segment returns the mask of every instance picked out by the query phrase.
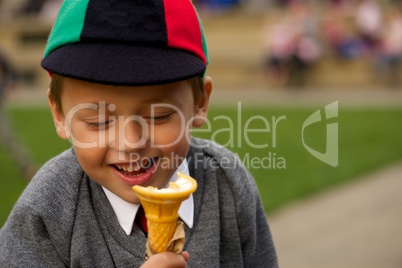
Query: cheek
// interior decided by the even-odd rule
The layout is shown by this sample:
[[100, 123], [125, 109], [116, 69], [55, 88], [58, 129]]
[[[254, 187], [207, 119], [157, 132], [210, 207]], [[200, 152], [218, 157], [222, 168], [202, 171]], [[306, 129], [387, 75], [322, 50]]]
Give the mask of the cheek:
[[81, 122], [76, 124], [72, 123], [70, 130], [70, 136], [69, 138], [75, 147], [86, 148], [103, 147], [108, 146], [109, 143], [114, 142], [114, 136], [115, 136], [113, 128], [97, 131], [92, 131], [87, 128], [84, 123]]
[[166, 124], [152, 126], [154, 127], [150, 129], [150, 134], [149, 139], [150, 137], [151, 144], [156, 145], [156, 147], [160, 146], [165, 147], [175, 147], [183, 143], [189, 143], [189, 126], [191, 123], [186, 117], [185, 120], [181, 120], [181, 118], [177, 118]]
[[106, 154], [105, 148], [100, 147], [88, 148], [84, 148], [76, 146], [74, 146], [75, 152], [77, 156], [77, 158], [80, 164], [83, 169], [89, 176], [93, 178], [97, 178], [99, 174], [96, 174], [97, 171], [99, 171], [99, 167], [102, 167], [104, 164], [105, 153]]
[[153, 145], [157, 146], [155, 147], [161, 147], [159, 146], [166, 147], [175, 146], [176, 144], [181, 142], [181, 141], [185, 136], [185, 132], [184, 134], [183, 129], [171, 129], [159, 128], [155, 128], [155, 132], [151, 134], [150, 141], [151, 139], [152, 145]]
[[85, 147], [85, 144], [93, 143], [98, 141], [98, 133], [96, 132], [87, 131], [84, 126], [83, 123], [77, 122], [71, 122], [73, 123], [69, 126], [70, 132], [70, 138], [74, 144], [74, 145], [78, 146]]
[[174, 155], [184, 157], [186, 156], [189, 148], [190, 138], [189, 134], [188, 123], [184, 125], [176, 122], [175, 124], [168, 124], [159, 126], [155, 126], [154, 131], [151, 136], [150, 141], [151, 139], [152, 146], [161, 150], [166, 157]]

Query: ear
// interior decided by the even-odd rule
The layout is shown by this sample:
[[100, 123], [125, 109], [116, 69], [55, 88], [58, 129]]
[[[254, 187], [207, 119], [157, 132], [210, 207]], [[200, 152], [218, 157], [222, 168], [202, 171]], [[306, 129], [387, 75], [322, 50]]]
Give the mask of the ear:
[[57, 106], [50, 98], [50, 89], [48, 89], [47, 93], [48, 97], [48, 101], [50, 109], [58, 136], [63, 139], [68, 139], [69, 137], [69, 131], [65, 123], [65, 119], [63, 114], [59, 111]]
[[194, 116], [193, 124], [191, 124], [195, 127], [202, 127], [205, 123], [208, 112], [210, 96], [212, 92], [213, 87], [212, 78], [208, 76], [203, 79], [205, 93], [202, 95], [197, 104]]

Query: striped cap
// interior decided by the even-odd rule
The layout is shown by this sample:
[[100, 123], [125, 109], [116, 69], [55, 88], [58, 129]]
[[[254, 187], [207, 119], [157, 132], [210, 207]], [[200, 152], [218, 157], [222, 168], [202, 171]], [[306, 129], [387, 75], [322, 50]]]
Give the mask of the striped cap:
[[193, 5], [189, 0], [65, 0], [62, 5], [49, 37], [41, 65], [48, 72], [82, 80], [105, 84], [138, 86], [169, 83], [186, 79], [196, 76], [203, 76], [209, 61], [201, 22]]

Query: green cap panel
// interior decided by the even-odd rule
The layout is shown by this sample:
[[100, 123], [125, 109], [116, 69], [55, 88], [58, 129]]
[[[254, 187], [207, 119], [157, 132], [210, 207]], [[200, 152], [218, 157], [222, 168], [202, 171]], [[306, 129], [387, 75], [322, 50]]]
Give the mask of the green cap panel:
[[[197, 11], [197, 15], [199, 23], [202, 36], [202, 46], [203, 50], [206, 60], [206, 61], [207, 66], [210, 62], [210, 60], [207, 45], [205, 36], [204, 31], [203, 25], [198, 13]], [[204, 78], [206, 74], [206, 69], [203, 75], [203, 79]]]
[[70, 43], [79, 42], [81, 33], [83, 28], [87, 9], [89, 0], [68, 0], [64, 1], [61, 7], [57, 18], [50, 34], [43, 58], [44, 58], [51, 52], [60, 46]]

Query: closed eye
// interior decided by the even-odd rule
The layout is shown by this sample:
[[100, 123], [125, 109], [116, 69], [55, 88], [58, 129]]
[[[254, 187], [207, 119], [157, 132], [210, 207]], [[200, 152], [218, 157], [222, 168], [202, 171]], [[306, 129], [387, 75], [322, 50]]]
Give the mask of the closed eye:
[[153, 120], [162, 120], [167, 118], [171, 116], [173, 114], [169, 114], [165, 115], [157, 116], [150, 118]]
[[169, 114], [160, 115], [151, 117], [145, 117], [143, 118], [153, 121], [151, 122], [155, 122], [156, 120], [156, 122], [165, 120], [169, 118], [173, 113], [169, 113]]
[[103, 129], [107, 127], [107, 126], [113, 122], [112, 120], [107, 120], [109, 121], [99, 122], [85, 122], [86, 126], [91, 127], [89, 128], [94, 128]]

